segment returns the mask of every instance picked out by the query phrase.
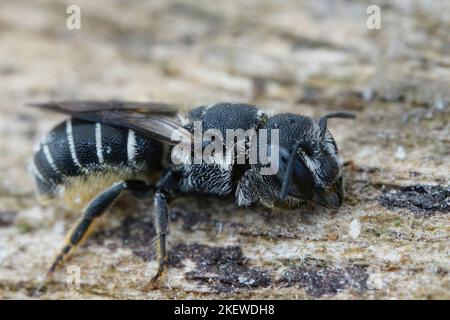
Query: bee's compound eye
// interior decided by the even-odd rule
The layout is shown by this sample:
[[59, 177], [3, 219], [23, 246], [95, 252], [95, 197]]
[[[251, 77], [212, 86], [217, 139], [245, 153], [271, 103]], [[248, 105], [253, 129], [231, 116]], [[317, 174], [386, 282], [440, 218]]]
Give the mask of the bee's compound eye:
[[303, 162], [302, 160], [296, 159], [294, 164], [293, 181], [295, 191], [304, 198], [308, 199], [312, 196], [315, 184], [313, 176], [309, 170]]
[[[303, 162], [296, 154], [293, 159], [293, 163], [292, 172], [290, 179], [291, 181], [288, 188], [288, 194], [297, 197], [304, 199], [311, 199], [313, 193], [314, 185], [314, 180], [312, 175], [307, 167]], [[285, 179], [286, 170], [287, 170], [289, 161], [291, 157], [291, 152], [289, 152], [287, 148], [280, 147], [279, 152], [280, 164], [278, 174], [278, 178], [281, 183], [283, 183]]]
[[287, 164], [289, 160], [290, 155], [287, 149], [285, 148], [280, 148], [279, 152], [280, 158], [280, 162], [284, 164]]

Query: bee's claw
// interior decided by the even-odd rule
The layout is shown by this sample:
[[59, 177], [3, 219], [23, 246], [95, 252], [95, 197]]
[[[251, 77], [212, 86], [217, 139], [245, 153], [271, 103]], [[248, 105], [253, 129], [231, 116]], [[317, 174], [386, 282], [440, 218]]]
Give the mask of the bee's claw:
[[31, 295], [31, 296], [36, 297], [38, 297], [42, 295], [47, 289], [46, 285], [52, 277], [53, 275], [53, 273], [49, 271], [46, 275], [44, 279], [42, 281], [33, 291]]
[[40, 297], [44, 292], [46, 288], [44, 283], [40, 283], [42, 284], [38, 284], [40, 285], [34, 289], [31, 294], [32, 297]]
[[147, 286], [147, 289], [150, 290], [154, 290], [159, 288], [159, 283], [161, 279], [164, 274], [165, 268], [165, 262], [160, 262], [158, 268], [157, 272], [150, 280]]

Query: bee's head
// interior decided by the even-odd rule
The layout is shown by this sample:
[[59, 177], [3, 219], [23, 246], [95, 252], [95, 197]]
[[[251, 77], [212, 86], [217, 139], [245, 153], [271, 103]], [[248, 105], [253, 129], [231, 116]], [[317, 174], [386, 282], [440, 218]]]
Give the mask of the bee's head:
[[327, 129], [327, 118], [354, 118], [354, 114], [346, 113], [331, 113], [322, 117], [317, 121], [308, 117], [291, 114], [279, 114], [269, 119], [266, 125], [266, 129], [279, 129], [279, 169], [277, 173], [277, 178], [281, 186], [278, 196], [279, 200], [283, 201], [289, 196], [305, 200], [309, 200], [326, 207], [339, 208], [343, 201], [342, 165], [338, 153], [337, 147], [331, 134]]

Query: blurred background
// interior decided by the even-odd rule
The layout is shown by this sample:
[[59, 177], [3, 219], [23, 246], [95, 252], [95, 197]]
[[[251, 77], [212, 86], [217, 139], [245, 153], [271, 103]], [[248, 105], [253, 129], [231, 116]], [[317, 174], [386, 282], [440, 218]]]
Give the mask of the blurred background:
[[[449, 138], [450, 68], [450, 1], [271, 1], [267, 0], [249, 1], [39, 1], [11, 0], [0, 2], [0, 233], [0, 297], [26, 297], [64, 237], [64, 233], [74, 220], [74, 216], [51, 208], [39, 208], [34, 200], [32, 183], [25, 169], [35, 141], [64, 117], [26, 108], [25, 103], [53, 100], [86, 99], [152, 100], [179, 103], [182, 108], [222, 101], [247, 102], [279, 112], [294, 112], [316, 117], [328, 111], [349, 110], [359, 115], [355, 122], [335, 121], [330, 126], [346, 162], [348, 200], [338, 214], [320, 211], [269, 215], [258, 209], [249, 213], [232, 205], [202, 207], [202, 199], [194, 201], [194, 209], [189, 209], [182, 200], [174, 209], [171, 241], [180, 254], [173, 274], [169, 272], [171, 290], [146, 293], [138, 288], [142, 275], [132, 279], [122, 273], [131, 270], [153, 270], [155, 265], [138, 255], [147, 247], [132, 236], [150, 238], [153, 230], [135, 231], [135, 226], [147, 225], [145, 218], [129, 219], [125, 231], [121, 229], [125, 214], [109, 224], [109, 237], [100, 236], [73, 258], [80, 265], [96, 262], [97, 273], [88, 280], [80, 297], [143, 298], [203, 297], [316, 298], [449, 298], [449, 210], [450, 142]], [[69, 29], [67, 8], [72, 5], [80, 7], [81, 29]], [[367, 24], [373, 12], [366, 13], [371, 4], [380, 8], [380, 29], [370, 29]], [[72, 297], [73, 292], [53, 290], [48, 293], [48, 298]], [[99, 289], [110, 283], [127, 290]], [[200, 269], [203, 256], [211, 269]], [[213, 259], [214, 255], [227, 257], [224, 261]], [[229, 266], [226, 273], [219, 265]]]

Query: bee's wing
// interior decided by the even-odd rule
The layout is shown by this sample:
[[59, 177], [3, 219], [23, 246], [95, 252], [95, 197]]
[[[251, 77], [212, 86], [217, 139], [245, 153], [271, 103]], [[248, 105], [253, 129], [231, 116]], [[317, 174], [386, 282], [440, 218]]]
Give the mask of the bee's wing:
[[[93, 122], [97, 122], [123, 128], [130, 128], [162, 142], [172, 144], [191, 141], [191, 133], [173, 118], [179, 110], [177, 106], [169, 104], [150, 102], [146, 103], [136, 102], [106, 101], [107, 102], [93, 101], [65, 101], [63, 102], [55, 102], [35, 104], [30, 105], [52, 111], [63, 113], [82, 120]], [[172, 140], [173, 133], [177, 131], [177, 140]]]
[[73, 101], [68, 101], [54, 102], [30, 104], [29, 105], [53, 111], [74, 115], [80, 113], [89, 113], [103, 111], [123, 111], [127, 110], [138, 111], [145, 113], [173, 115], [177, 113], [179, 109], [178, 105], [155, 102], [130, 102], [114, 100], [106, 101], [82, 100], [75, 100]]

